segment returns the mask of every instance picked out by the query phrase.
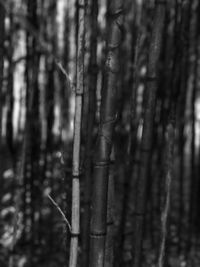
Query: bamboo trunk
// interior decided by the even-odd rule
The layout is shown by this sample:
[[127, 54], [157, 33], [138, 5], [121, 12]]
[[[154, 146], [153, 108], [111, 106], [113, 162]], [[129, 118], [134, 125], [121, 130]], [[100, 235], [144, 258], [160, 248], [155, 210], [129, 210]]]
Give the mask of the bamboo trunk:
[[[191, 11], [192, 1], [188, 0], [184, 0], [181, 7], [181, 26], [180, 30], [181, 38], [180, 44], [182, 51], [180, 62], [180, 70], [178, 70], [180, 73], [180, 85], [179, 100], [178, 98], [179, 104], [179, 109], [178, 111], [179, 121], [177, 121], [179, 130], [179, 146], [180, 160], [179, 164], [180, 176], [180, 218], [179, 217], [180, 223], [179, 233], [180, 237], [180, 246], [179, 248], [180, 254], [183, 249], [182, 235], [184, 234], [183, 230], [184, 226], [182, 222], [186, 211], [184, 200], [185, 194], [186, 193], [184, 188], [185, 168], [185, 117], [186, 103], [188, 83], [189, 62], [190, 40], [189, 36], [190, 29], [191, 15]], [[189, 242], [190, 237], [189, 230], [187, 235], [188, 242], [188, 246], [190, 246]], [[189, 217], [189, 213], [185, 216]], [[188, 226], [189, 228], [189, 223]]]
[[158, 267], [162, 267], [165, 265], [164, 263], [166, 244], [167, 232], [168, 228], [167, 226], [169, 214], [170, 207], [171, 185], [173, 174], [174, 151], [175, 131], [175, 124], [174, 120], [175, 114], [175, 103], [172, 108], [171, 114], [166, 128], [166, 134], [165, 139], [166, 145], [164, 161], [165, 159], [165, 163], [164, 192], [164, 203], [162, 212], [161, 217], [161, 235], [159, 251], [158, 262]]
[[[3, 84], [4, 66], [4, 37], [5, 29], [4, 25], [5, 19], [5, 11], [4, 7], [0, 2], [0, 37], [1, 35], [0, 42], [0, 151], [2, 148], [2, 116], [3, 98], [3, 92], [2, 88]], [[3, 168], [2, 164], [0, 164], [0, 180], [2, 183]], [[2, 162], [2, 153], [0, 153], [0, 162]], [[0, 191], [1, 193], [1, 189]]]
[[111, 153], [110, 165], [109, 176], [108, 187], [107, 206], [107, 232], [106, 239], [105, 252], [105, 256], [104, 267], [112, 267], [114, 262], [114, 208], [115, 192], [114, 183], [115, 161], [114, 148]]
[[69, 267], [76, 267], [78, 258], [78, 240], [80, 229], [80, 186], [79, 182], [80, 174], [80, 157], [81, 135], [81, 131], [82, 109], [82, 103], [84, 87], [84, 28], [85, 6], [85, 0], [79, 0], [78, 5], [78, 29], [77, 52], [77, 60], [76, 67], [77, 65], [76, 82], [75, 110], [74, 127], [74, 137], [72, 163], [72, 205], [71, 228], [71, 233], [70, 252]]
[[101, 101], [100, 122], [97, 142], [95, 147], [94, 164], [94, 175], [93, 194], [91, 208], [90, 245], [90, 267], [103, 267], [104, 265], [106, 231], [107, 203], [108, 181], [110, 157], [112, 147], [114, 127], [116, 118], [117, 92], [116, 86], [119, 68], [118, 54], [122, 36], [123, 8], [123, 0], [113, 0], [109, 2], [109, 9], [111, 17], [110, 28], [108, 34], [108, 42], [107, 47], [108, 47], [106, 63], [106, 67], [104, 75], [104, 81]]
[[98, 32], [97, 34], [98, 28], [97, 20], [98, 14], [98, 1], [92, 1], [91, 6], [91, 16], [90, 23], [91, 27], [90, 48], [90, 55], [88, 71], [89, 79], [88, 89], [89, 91], [89, 98], [87, 120], [87, 129], [86, 152], [85, 174], [84, 199], [84, 203], [83, 226], [83, 266], [88, 267], [89, 263], [89, 238], [90, 216], [91, 193], [92, 175], [92, 154], [93, 134], [95, 118], [95, 113], [96, 93], [98, 69], [97, 64], [97, 38]]
[[5, 11], [4, 7], [0, 2], [0, 33], [1, 37], [0, 46], [0, 59], [1, 57], [0, 64], [0, 141], [1, 143], [2, 126], [2, 93], [2, 87], [3, 77], [4, 63], [3, 58], [4, 60], [4, 37], [5, 29], [4, 25], [5, 15]]
[[149, 56], [147, 70], [146, 93], [146, 101], [144, 115], [144, 120], [142, 137], [141, 146], [141, 163], [140, 176], [138, 180], [138, 187], [136, 195], [135, 219], [134, 236], [134, 250], [133, 261], [132, 266], [137, 267], [141, 266], [142, 245], [143, 235], [143, 228], [147, 196], [147, 186], [148, 182], [149, 170], [151, 158], [151, 151], [153, 132], [153, 125], [155, 109], [156, 101], [156, 95], [158, 84], [157, 85], [158, 73], [158, 64], [162, 46], [162, 34], [164, 26], [165, 18], [166, 1], [165, 0], [161, 1], [156, 1], [155, 5], [154, 16], [154, 20], [151, 39], [150, 42]]

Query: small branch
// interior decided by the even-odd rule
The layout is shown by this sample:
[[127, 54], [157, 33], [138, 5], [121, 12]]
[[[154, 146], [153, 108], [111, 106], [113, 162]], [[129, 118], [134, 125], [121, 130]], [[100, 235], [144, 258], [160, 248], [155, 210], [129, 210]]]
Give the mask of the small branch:
[[62, 65], [61, 62], [56, 62], [56, 64], [61, 71], [65, 76], [67, 80], [70, 80], [69, 76]]
[[53, 199], [49, 194], [47, 196], [52, 203], [57, 209], [61, 215], [62, 215], [63, 219], [67, 225], [69, 229], [69, 230], [71, 234], [71, 226], [69, 222], [64, 213], [59, 206]]
[[73, 88], [73, 86], [70, 78], [68, 74], [61, 63], [61, 62], [56, 61], [56, 64], [59, 69], [63, 74], [66, 78], [67, 83], [71, 90], [74, 91], [75, 91]]

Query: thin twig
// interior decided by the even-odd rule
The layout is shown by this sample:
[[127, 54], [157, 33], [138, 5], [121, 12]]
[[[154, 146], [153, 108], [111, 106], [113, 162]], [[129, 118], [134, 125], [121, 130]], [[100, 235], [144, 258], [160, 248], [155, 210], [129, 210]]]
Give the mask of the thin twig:
[[67, 80], [70, 80], [69, 76], [64, 68], [61, 63], [62, 62], [56, 62], [56, 64], [61, 71], [65, 76]]
[[69, 229], [69, 230], [71, 234], [71, 226], [69, 222], [64, 213], [59, 206], [53, 199], [49, 194], [47, 196], [50, 200], [52, 203], [57, 209], [60, 213], [62, 215], [63, 219], [67, 225]]
[[67, 84], [72, 91], [75, 91], [75, 88], [74, 90], [72, 82], [70, 78], [70, 77], [64, 68], [61, 62], [57, 61], [54, 59], [57, 66], [62, 73], [66, 78], [66, 80]]

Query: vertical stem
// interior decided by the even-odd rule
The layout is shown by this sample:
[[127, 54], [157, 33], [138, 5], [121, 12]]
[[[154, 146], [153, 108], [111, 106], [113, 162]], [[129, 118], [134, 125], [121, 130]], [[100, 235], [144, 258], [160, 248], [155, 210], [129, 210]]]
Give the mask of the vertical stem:
[[109, 2], [109, 8], [111, 20], [110, 21], [110, 28], [108, 34], [106, 69], [104, 75], [104, 81], [102, 93], [100, 120], [97, 142], [95, 147], [94, 168], [94, 175], [93, 194], [91, 208], [91, 217], [90, 240], [90, 267], [103, 267], [104, 265], [105, 244], [106, 234], [107, 201], [108, 181], [110, 157], [112, 147], [114, 127], [116, 118], [117, 94], [117, 90], [116, 86], [119, 70], [119, 48], [122, 36], [123, 10], [123, 0], [113, 0]]
[[[2, 148], [2, 116], [3, 98], [3, 84], [4, 66], [4, 42], [5, 24], [4, 26], [5, 18], [5, 11], [4, 7], [0, 2], [0, 37], [1, 35], [0, 42], [0, 151]], [[2, 183], [3, 179], [2, 180], [3, 173], [3, 167], [1, 163], [0, 165], [0, 180]], [[0, 155], [0, 162], [2, 162], [3, 156], [1, 152]], [[2, 188], [0, 191], [1, 192]]]
[[89, 91], [89, 102], [88, 106], [87, 127], [86, 153], [85, 174], [84, 199], [84, 204], [83, 227], [83, 266], [88, 267], [89, 263], [89, 237], [90, 215], [91, 194], [92, 162], [92, 153], [91, 153], [93, 141], [93, 130], [95, 118], [96, 89], [97, 85], [97, 76], [98, 72], [97, 65], [97, 41], [98, 33], [97, 35], [98, 29], [97, 19], [98, 13], [98, 1], [92, 1], [91, 6], [91, 18], [90, 22], [91, 26], [90, 49], [90, 55], [88, 71], [89, 79], [89, 83], [88, 87]]
[[[9, 38], [8, 57], [9, 67], [8, 71], [8, 75], [7, 92], [8, 92], [7, 99], [7, 104], [8, 108], [7, 112], [6, 129], [6, 137], [7, 145], [11, 154], [13, 162], [13, 168], [15, 163], [14, 155], [13, 136], [13, 109], [14, 105], [13, 86], [13, 65], [12, 61], [14, 49], [13, 46], [13, 32], [14, 34], [13, 27], [13, 17], [12, 12], [9, 17], [10, 24], [9, 31]], [[11, 8], [13, 11], [13, 7], [11, 4]]]
[[[37, 179], [39, 180], [38, 174], [39, 170], [40, 143], [40, 128], [39, 105], [39, 87], [38, 83], [39, 65], [39, 61], [40, 57], [39, 53], [37, 49], [37, 41], [36, 37], [27, 32], [26, 40], [27, 58], [26, 74], [27, 90], [27, 105], [26, 109], [27, 128], [28, 126], [27, 132], [28, 138], [27, 145], [28, 147], [26, 151], [29, 157], [26, 157], [25, 170], [26, 174], [24, 175], [25, 183], [25, 189], [26, 193], [30, 192], [30, 205], [27, 211], [26, 217], [32, 230], [28, 232], [30, 239], [30, 249], [29, 254], [30, 266], [33, 266], [35, 252], [36, 230], [36, 221], [35, 216], [38, 197], [38, 191], [39, 187], [37, 184]], [[39, 30], [38, 15], [38, 0], [28, 0], [27, 3], [27, 18], [37, 31]], [[30, 172], [26, 169], [30, 163]], [[27, 201], [27, 194], [26, 199]]]
[[[139, 71], [138, 73], [139, 65], [139, 53], [141, 45], [141, 32], [142, 34], [141, 25], [141, 16], [143, 15], [138, 13], [139, 20], [138, 25], [136, 25], [137, 15], [131, 24], [132, 28], [131, 39], [131, 44], [132, 50], [131, 48], [130, 63], [130, 69], [128, 85], [129, 89], [133, 88], [132, 89], [130, 99], [130, 112], [129, 119], [130, 129], [128, 134], [126, 162], [126, 169], [123, 187], [123, 194], [122, 207], [121, 220], [119, 229], [119, 233], [120, 237], [119, 242], [118, 257], [116, 258], [116, 262], [117, 266], [123, 266], [123, 258], [122, 256], [124, 247], [126, 231], [126, 226], [128, 219], [128, 215], [130, 199], [130, 195], [132, 195], [132, 180], [134, 180], [134, 172], [136, 168], [135, 160], [138, 146], [137, 141], [138, 116], [137, 111], [137, 92], [139, 81]], [[135, 10], [134, 12], [136, 13], [136, 2], [133, 7]], [[142, 11], [143, 1], [141, 4], [141, 13]]]
[[2, 89], [3, 82], [4, 68], [4, 41], [5, 27], [4, 23], [5, 17], [5, 9], [3, 5], [3, 4], [0, 3], [0, 37], [1, 35], [0, 44], [0, 145], [1, 147], [2, 130], [2, 106], [3, 102]]
[[81, 134], [81, 130], [82, 108], [82, 102], [84, 87], [84, 30], [85, 4], [85, 0], [79, 0], [78, 5], [79, 16], [78, 17], [78, 29], [77, 52], [77, 60], [76, 67], [77, 65], [76, 84], [75, 111], [74, 126], [74, 140], [73, 147], [72, 170], [72, 210], [71, 223], [72, 231], [71, 235], [70, 252], [69, 267], [76, 267], [78, 258], [78, 240], [80, 229], [80, 187], [79, 183], [80, 171], [80, 156]]
[[[163, 267], [164, 265], [165, 248], [167, 233], [167, 224], [169, 212], [170, 205], [171, 185], [172, 175], [173, 169], [174, 155], [173, 151], [174, 149], [175, 129], [173, 118], [172, 118], [170, 118], [168, 124], [166, 128], [166, 150], [165, 154], [166, 154], [164, 159], [166, 163], [165, 170], [165, 184], [164, 191], [165, 189], [164, 196], [164, 204], [161, 216], [161, 238], [159, 252], [158, 263], [158, 267]], [[175, 113], [173, 116], [174, 117]]]
[[[187, 89], [188, 81], [189, 61], [190, 39], [189, 40], [190, 33], [190, 29], [191, 11], [192, 1], [188, 0], [183, 0], [181, 8], [181, 28], [180, 26], [181, 36], [180, 35], [181, 40], [180, 45], [182, 50], [180, 62], [180, 70], [176, 70], [180, 73], [180, 85], [179, 100], [178, 98], [179, 104], [179, 121], [177, 121], [179, 129], [179, 137], [180, 161], [179, 165], [180, 171], [180, 222], [184, 221], [183, 220], [186, 207], [184, 201], [184, 195], [185, 191], [184, 187], [185, 167], [185, 135], [184, 131], [185, 127], [185, 113], [186, 105]], [[182, 239], [183, 231], [183, 223], [180, 223], [179, 235], [181, 237], [179, 250], [181, 253], [182, 247], [182, 243], [183, 237]], [[188, 230], [188, 236], [186, 240], [190, 238]], [[189, 242], [188, 240], [188, 246], [190, 246]], [[189, 216], [188, 211], [187, 214]]]
[[105, 254], [105, 258], [104, 267], [111, 267], [113, 266], [114, 256], [114, 235], [113, 231], [114, 225], [114, 200], [115, 196], [114, 183], [114, 163], [115, 159], [114, 152], [114, 147], [111, 153], [111, 158], [109, 174], [108, 188], [107, 205], [107, 233], [106, 237]]
[[154, 20], [151, 39], [150, 41], [149, 58], [147, 68], [146, 96], [146, 102], [144, 114], [144, 121], [142, 137], [141, 146], [141, 163], [140, 176], [138, 180], [138, 186], [136, 196], [135, 219], [135, 225], [134, 229], [135, 233], [133, 262], [132, 266], [137, 267], [141, 266], [142, 243], [143, 237], [143, 228], [145, 213], [147, 193], [147, 186], [148, 182], [149, 170], [151, 158], [151, 151], [153, 132], [153, 125], [155, 109], [156, 99], [158, 73], [158, 64], [162, 46], [162, 34], [164, 26], [165, 19], [165, 15], [166, 1], [165, 0], [161, 1], [156, 1], [155, 5], [154, 16]]
[[197, 188], [198, 186], [196, 168], [196, 151], [195, 146], [196, 134], [195, 129], [196, 119], [195, 108], [195, 104], [197, 93], [198, 70], [199, 50], [199, 34], [198, 23], [200, 7], [199, 1], [198, 4], [195, 14], [196, 15], [195, 28], [195, 34], [193, 42], [194, 46], [194, 51], [195, 59], [193, 73], [194, 77], [193, 78], [192, 90], [191, 103], [191, 147], [190, 168], [191, 181], [190, 198], [190, 215], [189, 222], [191, 245], [193, 245], [191, 241], [195, 239], [195, 222], [196, 216], [195, 216], [197, 209], [196, 210], [197, 204], [198, 202], [196, 197], [197, 193], [196, 187]]

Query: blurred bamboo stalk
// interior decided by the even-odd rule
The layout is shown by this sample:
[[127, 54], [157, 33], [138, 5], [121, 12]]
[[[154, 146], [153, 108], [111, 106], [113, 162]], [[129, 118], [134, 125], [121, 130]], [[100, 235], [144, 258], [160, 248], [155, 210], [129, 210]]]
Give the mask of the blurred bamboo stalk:
[[147, 189], [149, 173], [149, 169], [152, 155], [151, 154], [151, 150], [153, 138], [153, 126], [155, 110], [156, 102], [156, 95], [158, 87], [158, 64], [160, 56], [163, 43], [162, 42], [162, 37], [165, 20], [166, 0], [156, 1], [154, 11], [154, 20], [152, 28], [152, 33], [150, 42], [148, 63], [147, 66], [146, 89], [146, 98], [144, 114], [144, 119], [142, 136], [141, 145], [141, 156], [140, 175], [138, 179], [138, 182], [136, 194], [135, 219], [133, 247], [133, 259], [132, 266], [136, 267], [140, 267], [141, 265], [142, 245], [144, 229], [144, 222], [146, 206], [147, 198]]

